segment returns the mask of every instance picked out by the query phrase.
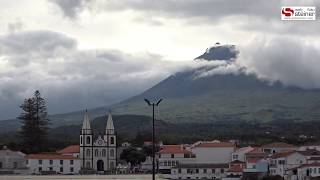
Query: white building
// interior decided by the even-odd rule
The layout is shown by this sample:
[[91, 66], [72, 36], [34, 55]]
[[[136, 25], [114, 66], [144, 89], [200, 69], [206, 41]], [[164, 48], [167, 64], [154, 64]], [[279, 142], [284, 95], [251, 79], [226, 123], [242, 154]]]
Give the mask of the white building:
[[170, 179], [220, 179], [224, 177], [226, 177], [226, 171], [228, 170], [229, 166], [228, 164], [201, 164], [198, 163], [194, 164], [180, 164], [176, 166], [171, 169], [171, 174]]
[[[305, 164], [297, 168], [297, 175], [299, 177], [295, 179], [299, 180], [308, 180], [312, 177], [320, 177], [320, 164], [318, 163], [315, 163], [311, 164]], [[292, 180], [295, 178], [291, 178]]]
[[101, 173], [110, 172], [116, 169], [117, 150], [116, 145], [116, 136], [115, 132], [111, 113], [108, 114], [107, 124], [106, 127], [104, 137], [98, 136], [97, 140], [93, 140], [93, 132], [91, 128], [90, 123], [89, 117], [87, 112], [85, 112], [82, 128], [80, 134], [80, 155], [79, 155], [81, 162], [81, 167], [84, 172], [93, 170]]
[[26, 173], [26, 168], [25, 154], [19, 151], [14, 151], [10, 150], [5, 147], [1, 150], [0, 151], [0, 174], [21, 174]]
[[247, 153], [252, 151], [253, 149], [254, 151], [254, 148], [250, 146], [246, 147], [244, 147], [234, 150], [236, 151], [232, 153], [232, 161], [236, 161], [237, 160], [245, 162], [245, 154], [247, 154]]
[[160, 173], [166, 174], [170, 174], [171, 170], [171, 168], [180, 164], [194, 163], [196, 158], [196, 155], [190, 151], [185, 149], [186, 148], [182, 145], [163, 145], [160, 150], [157, 154], [158, 162], [158, 168]]
[[27, 167], [29, 168], [29, 173], [32, 174], [78, 174], [80, 170], [80, 159], [71, 155], [51, 154], [30, 154], [26, 156]]
[[273, 154], [286, 151], [290, 151], [297, 150], [297, 147], [293, 146], [293, 145], [282, 142], [273, 142], [275, 143], [266, 144], [262, 146], [263, 153], [264, 152], [269, 154]]
[[196, 163], [203, 163], [216, 164], [227, 163], [231, 162], [232, 157], [231, 159], [232, 154], [235, 150], [235, 144], [230, 142], [210, 141], [212, 142], [198, 142], [193, 145], [191, 149], [191, 151], [195, 154], [196, 158]]
[[288, 173], [288, 170], [295, 168], [304, 164], [307, 163], [307, 159], [305, 156], [298, 152], [294, 151], [286, 151], [288, 152], [283, 152], [277, 153], [271, 156], [270, 159], [270, 174], [273, 175], [279, 175], [282, 177], [287, 177]]

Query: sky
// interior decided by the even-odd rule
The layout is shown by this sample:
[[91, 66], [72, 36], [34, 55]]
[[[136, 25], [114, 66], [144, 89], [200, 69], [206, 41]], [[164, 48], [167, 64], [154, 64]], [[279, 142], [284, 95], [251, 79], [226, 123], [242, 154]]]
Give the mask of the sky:
[[0, 119], [16, 118], [20, 112], [19, 107], [23, 100], [31, 96], [35, 90], [39, 90], [47, 100], [48, 108], [50, 114], [67, 112], [112, 104], [138, 94], [151, 87], [170, 75], [183, 69], [194, 66], [194, 58], [204, 53], [206, 49], [218, 42], [225, 44], [234, 44], [241, 50], [235, 66], [245, 67], [249, 73], [255, 73], [260, 78], [274, 80], [279, 80], [287, 84], [297, 86], [308, 89], [313, 88], [320, 88], [320, 35], [319, 17], [317, 21], [281, 21], [280, 14], [281, 6], [315, 6], [320, 9], [320, 1], [312, 0], [227, 0], [93, 0], [39, 0], [35, 1], [25, 0], [0, 0]]

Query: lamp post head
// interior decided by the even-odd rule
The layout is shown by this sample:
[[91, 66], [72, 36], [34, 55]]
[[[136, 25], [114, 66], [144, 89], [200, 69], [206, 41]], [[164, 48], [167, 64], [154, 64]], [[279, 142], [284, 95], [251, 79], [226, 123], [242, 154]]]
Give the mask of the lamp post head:
[[144, 99], [145, 102], [150, 106], [151, 106], [151, 104], [149, 100], [148, 99]]

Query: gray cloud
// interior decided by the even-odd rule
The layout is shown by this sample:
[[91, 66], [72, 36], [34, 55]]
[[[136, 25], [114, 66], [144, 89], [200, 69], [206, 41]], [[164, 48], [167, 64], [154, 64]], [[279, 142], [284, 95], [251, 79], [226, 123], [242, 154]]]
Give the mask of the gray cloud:
[[64, 112], [110, 104], [137, 94], [150, 87], [176, 70], [176, 63], [164, 61], [161, 56], [153, 54], [144, 53], [138, 54], [127, 54], [121, 51], [101, 49], [91, 50], [79, 50], [75, 40], [63, 34], [47, 31], [24, 31], [0, 36], [0, 119], [16, 117], [19, 111], [18, 107], [24, 98], [31, 96], [36, 89], [39, 89], [47, 99], [50, 113]]
[[49, 0], [58, 6], [61, 10], [63, 13], [65, 17], [72, 18], [76, 18], [78, 13], [87, 8], [89, 2], [93, 0]]
[[320, 88], [320, 80], [319, 82], [320, 72], [319, 68], [320, 66], [320, 48], [319, 43], [307, 41], [301, 38], [294, 39], [286, 37], [275, 37], [277, 38], [265, 39], [267, 38], [256, 39], [250, 43], [242, 47], [240, 51], [240, 56], [237, 62], [247, 68], [248, 73], [256, 73], [260, 78], [267, 79], [274, 81], [278, 80], [288, 85], [292, 85], [308, 89], [313, 88]]

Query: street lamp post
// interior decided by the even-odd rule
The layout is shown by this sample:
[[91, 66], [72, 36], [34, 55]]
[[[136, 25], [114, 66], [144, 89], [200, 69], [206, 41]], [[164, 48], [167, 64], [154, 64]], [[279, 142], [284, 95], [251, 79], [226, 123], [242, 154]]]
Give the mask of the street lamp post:
[[152, 180], [155, 180], [155, 121], [154, 112], [155, 106], [158, 106], [162, 100], [161, 98], [157, 103], [151, 103], [148, 99], [144, 99], [146, 103], [150, 106], [152, 106], [153, 113], [152, 116], [152, 121], [153, 119], [152, 124], [152, 168], [153, 166], [152, 173]]

